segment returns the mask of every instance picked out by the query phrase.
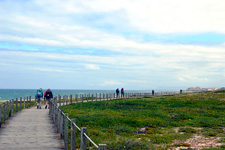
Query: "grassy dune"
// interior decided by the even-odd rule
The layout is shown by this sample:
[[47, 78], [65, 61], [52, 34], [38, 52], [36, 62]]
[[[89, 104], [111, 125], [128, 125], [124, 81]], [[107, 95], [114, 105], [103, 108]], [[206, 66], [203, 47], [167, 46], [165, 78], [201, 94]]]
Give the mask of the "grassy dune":
[[[88, 127], [88, 134], [94, 142], [107, 144], [107, 149], [166, 149], [170, 147], [183, 146], [191, 146], [182, 142], [178, 145], [174, 144], [173, 140], [184, 140], [189, 138], [194, 134], [199, 134], [205, 137], [224, 137], [223, 128], [225, 125], [225, 94], [224, 90], [219, 92], [207, 92], [170, 96], [154, 97], [150, 97], [127, 99], [112, 101], [106, 101], [74, 104], [62, 107], [65, 113], [68, 113], [70, 118], [76, 119], [76, 124], [80, 127]], [[76, 145], [79, 146], [79, 138], [77, 138]], [[225, 139], [221, 138], [221, 143], [225, 142]]]

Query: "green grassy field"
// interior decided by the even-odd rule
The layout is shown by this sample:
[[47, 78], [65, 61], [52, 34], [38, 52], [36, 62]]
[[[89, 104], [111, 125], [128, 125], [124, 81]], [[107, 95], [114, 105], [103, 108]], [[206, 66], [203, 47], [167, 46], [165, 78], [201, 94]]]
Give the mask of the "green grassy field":
[[[221, 137], [221, 140], [222, 146], [214, 148], [212, 149], [219, 149], [223, 148], [223, 144], [225, 141], [223, 127], [225, 124], [225, 91], [220, 91], [218, 92], [204, 92], [171, 96], [149, 97], [119, 100], [83, 103], [79, 103], [61, 107], [64, 111], [64, 112], [69, 114], [69, 118], [76, 119], [76, 124], [80, 127], [87, 127], [89, 136], [96, 144], [107, 144], [107, 149], [167, 149], [170, 147], [191, 146], [185, 143], [174, 144], [174, 140], [184, 140], [190, 138], [194, 133], [206, 137]], [[79, 146], [79, 138], [76, 138], [76, 146]]]

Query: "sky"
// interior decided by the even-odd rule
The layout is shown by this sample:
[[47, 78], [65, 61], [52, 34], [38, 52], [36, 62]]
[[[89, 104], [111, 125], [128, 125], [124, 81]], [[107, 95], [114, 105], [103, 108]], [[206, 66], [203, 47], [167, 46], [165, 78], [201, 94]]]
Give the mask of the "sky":
[[33, 89], [38, 88], [69, 89], [102, 89], [111, 90], [122, 87], [126, 90], [150, 90], [154, 89], [171, 90], [179, 90], [199, 86], [203, 88], [220, 87], [225, 87], [225, 0], [125, 0], [33, 0], [0, 0], [0, 89], [10, 88], [15, 89]]

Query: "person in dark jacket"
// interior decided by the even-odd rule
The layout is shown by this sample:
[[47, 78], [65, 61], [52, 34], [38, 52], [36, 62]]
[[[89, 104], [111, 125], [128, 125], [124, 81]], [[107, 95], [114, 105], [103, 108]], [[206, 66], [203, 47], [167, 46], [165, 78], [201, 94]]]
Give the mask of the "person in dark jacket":
[[119, 88], [117, 88], [116, 91], [117, 99], [119, 96]]
[[44, 98], [46, 106], [45, 105], [45, 109], [49, 108], [49, 103], [50, 101], [53, 97], [52, 91], [50, 89], [50, 88], [46, 90], [44, 94]]
[[121, 92], [121, 97], [124, 97], [124, 89], [122, 87]]

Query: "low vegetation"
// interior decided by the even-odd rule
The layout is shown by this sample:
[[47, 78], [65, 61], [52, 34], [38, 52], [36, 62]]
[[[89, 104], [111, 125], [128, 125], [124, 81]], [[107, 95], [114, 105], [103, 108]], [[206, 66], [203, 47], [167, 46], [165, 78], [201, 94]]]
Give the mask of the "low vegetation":
[[[174, 140], [184, 140], [189, 138], [196, 134], [201, 135], [205, 137], [224, 137], [225, 115], [225, 92], [223, 91], [215, 92], [205, 92], [170, 96], [148, 97], [108, 101], [95, 102], [71, 104], [71, 105], [61, 107], [64, 111], [64, 112], [69, 114], [69, 118], [76, 119], [76, 124], [80, 127], [87, 127], [87, 133], [94, 142], [99, 144], [102, 143], [107, 144], [107, 149], [165, 149], [182, 146], [190, 147], [190, 144], [184, 143], [174, 144]], [[79, 146], [79, 137], [76, 140], [76, 146]], [[221, 138], [220, 143], [225, 143], [224, 138]], [[214, 149], [221, 149], [223, 145], [220, 147], [214, 147]], [[90, 146], [89, 149], [93, 149]]]

